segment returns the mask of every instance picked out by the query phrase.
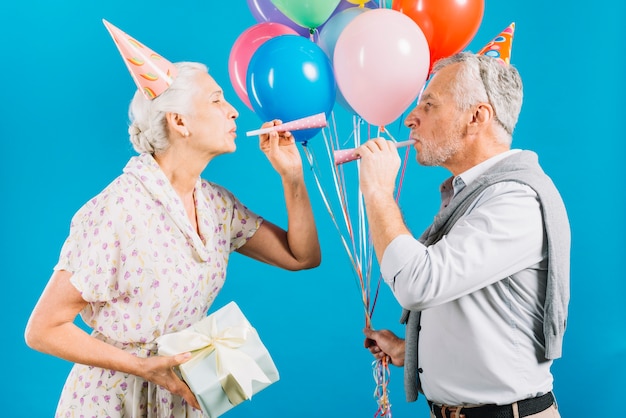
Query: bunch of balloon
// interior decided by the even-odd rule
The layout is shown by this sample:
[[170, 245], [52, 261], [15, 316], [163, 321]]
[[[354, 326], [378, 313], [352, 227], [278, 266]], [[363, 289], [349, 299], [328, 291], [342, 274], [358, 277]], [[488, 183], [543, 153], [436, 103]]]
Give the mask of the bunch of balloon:
[[[394, 140], [386, 126], [398, 118], [418, 97], [427, 79], [430, 63], [430, 55], [427, 41], [419, 26], [409, 17], [389, 7], [389, 0], [374, 1], [360, 0], [247, 0], [250, 8], [258, 23], [241, 34], [233, 46], [229, 60], [231, 80], [239, 97], [263, 120], [279, 119], [286, 123], [322, 113], [331, 122], [325, 127], [316, 126], [292, 131], [296, 140], [301, 143], [322, 199], [335, 226], [351, 263], [362, 299], [366, 327], [370, 327], [381, 279], [375, 282], [373, 251], [363, 200], [359, 187], [346, 187], [350, 183], [358, 185], [359, 162], [344, 166], [335, 160], [335, 152], [346, 146], [347, 140], [339, 140], [333, 110], [336, 102], [353, 114], [351, 146], [358, 147], [361, 143], [361, 126], [366, 122], [368, 126], [367, 140], [371, 137], [368, 127], [378, 126], [378, 137], [383, 133]], [[391, 417], [391, 405], [388, 392], [389, 368], [386, 359], [372, 363], [376, 385], [375, 396], [378, 406], [375, 416]], [[313, 146], [307, 142], [321, 131], [324, 141]], [[326, 148], [321, 160], [314, 154], [317, 145]], [[330, 173], [332, 187], [322, 178]], [[397, 190], [398, 197], [401, 189], [402, 174]], [[308, 37], [301, 32], [302, 27], [309, 31]]]
[[471, 41], [479, 29], [484, 13], [484, 0], [393, 0], [392, 8], [406, 15], [419, 25], [427, 39], [431, 55], [430, 63], [431, 67], [438, 59], [446, 57], [462, 51]]
[[[395, 140], [386, 126], [397, 119], [415, 101], [425, 84], [429, 68], [430, 56], [427, 42], [418, 25], [402, 13], [385, 7], [381, 1], [378, 7], [368, 8], [364, 3], [345, 8], [333, 14], [320, 30], [318, 43], [330, 58], [338, 87], [337, 102], [354, 115], [350, 147], [358, 147], [362, 142], [362, 127], [366, 122], [368, 129], [365, 141], [371, 137], [370, 126], [377, 126], [379, 130], [376, 136], [385, 135]], [[372, 327], [372, 319], [381, 282], [380, 274], [375, 273], [372, 244], [362, 195], [358, 183], [360, 163], [345, 165], [334, 158], [340, 149], [346, 147], [347, 141], [339, 139], [335, 129], [322, 130], [325, 148], [325, 156], [315, 155], [315, 145], [305, 149], [317, 186], [351, 263], [361, 295], [366, 327]], [[391, 404], [388, 390], [389, 372], [387, 360], [373, 361], [373, 372], [376, 384], [375, 395], [378, 406], [375, 417], [391, 417]], [[334, 189], [326, 187], [322, 177], [330, 171]], [[398, 186], [396, 198], [399, 198], [404, 174], [404, 165]], [[322, 160], [330, 164], [331, 170], [324, 170]], [[409, 154], [405, 154], [405, 165]]]

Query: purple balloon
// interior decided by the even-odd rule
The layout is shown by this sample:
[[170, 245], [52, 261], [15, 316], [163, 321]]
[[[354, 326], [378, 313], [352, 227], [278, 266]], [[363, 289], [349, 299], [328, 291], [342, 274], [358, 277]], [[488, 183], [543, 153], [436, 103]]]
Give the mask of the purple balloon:
[[283, 24], [295, 30], [299, 35], [307, 37], [311, 36], [308, 28], [304, 28], [293, 21], [276, 8], [270, 0], [247, 0], [248, 7], [256, 21], [259, 23], [268, 22], [273, 22]]

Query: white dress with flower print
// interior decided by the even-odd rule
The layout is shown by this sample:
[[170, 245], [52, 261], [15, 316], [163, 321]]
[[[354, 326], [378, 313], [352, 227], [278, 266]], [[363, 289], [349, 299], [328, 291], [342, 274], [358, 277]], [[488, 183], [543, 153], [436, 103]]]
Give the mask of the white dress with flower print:
[[[72, 272], [71, 281], [88, 304], [80, 314], [84, 322], [92, 328], [95, 337], [142, 357], [156, 355], [155, 339], [164, 334], [182, 330], [202, 319], [224, 283], [227, 263], [231, 252], [241, 247], [260, 228], [262, 218], [248, 210], [226, 189], [201, 179], [197, 181], [194, 193], [199, 235], [189, 221], [181, 201], [162, 171], [151, 155], [144, 154], [130, 159], [122, 174], [97, 196], [84, 205], [72, 219], [69, 237], [64, 244], [56, 269]], [[136, 376], [110, 370], [76, 364], [67, 379], [57, 409], [57, 417], [202, 417], [201, 411], [193, 409], [181, 398], [150, 382]]]

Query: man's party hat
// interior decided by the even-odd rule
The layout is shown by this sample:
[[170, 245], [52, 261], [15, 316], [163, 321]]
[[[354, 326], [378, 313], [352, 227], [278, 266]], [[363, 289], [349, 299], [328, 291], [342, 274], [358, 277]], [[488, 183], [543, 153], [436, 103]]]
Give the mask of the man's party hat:
[[511, 54], [513, 37], [515, 28], [515, 24], [513, 21], [509, 26], [490, 42], [479, 51], [478, 54], [493, 57], [500, 60], [506, 64], [510, 64], [510, 60]]

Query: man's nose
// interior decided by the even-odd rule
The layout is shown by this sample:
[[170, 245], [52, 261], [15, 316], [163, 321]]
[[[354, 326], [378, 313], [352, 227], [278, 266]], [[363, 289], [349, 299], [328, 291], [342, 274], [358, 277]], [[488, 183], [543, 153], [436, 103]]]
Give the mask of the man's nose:
[[420, 120], [415, 110], [414, 110], [406, 117], [405, 122], [405, 126], [412, 129], [418, 127], [420, 123]]

